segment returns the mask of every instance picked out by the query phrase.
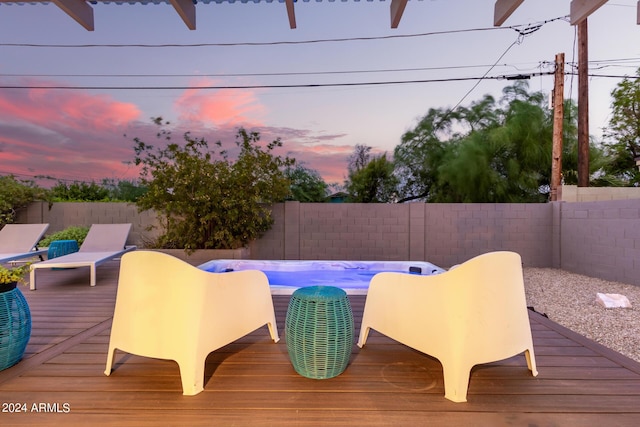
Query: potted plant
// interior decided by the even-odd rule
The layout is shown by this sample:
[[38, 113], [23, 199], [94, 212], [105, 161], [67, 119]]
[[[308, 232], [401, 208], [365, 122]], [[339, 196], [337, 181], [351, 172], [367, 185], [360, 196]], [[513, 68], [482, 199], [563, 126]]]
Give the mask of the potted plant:
[[16, 364], [22, 358], [31, 334], [31, 316], [28, 304], [24, 296], [17, 286], [18, 283], [25, 283], [24, 275], [29, 271], [29, 263], [18, 267], [8, 268], [0, 265], [0, 371]]

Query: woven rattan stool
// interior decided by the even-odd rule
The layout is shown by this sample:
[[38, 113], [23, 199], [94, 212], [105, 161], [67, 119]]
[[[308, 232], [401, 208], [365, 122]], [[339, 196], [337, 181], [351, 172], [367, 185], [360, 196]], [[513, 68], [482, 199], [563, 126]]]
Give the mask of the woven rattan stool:
[[31, 334], [31, 316], [28, 304], [25, 298], [19, 289], [10, 285], [0, 285], [0, 371], [14, 365], [21, 359], [24, 353]]
[[349, 361], [353, 344], [354, 324], [352, 310], [346, 292], [340, 288], [328, 286], [311, 286], [297, 289], [293, 294], [289, 303], [285, 323], [285, 334], [289, 356], [295, 370], [301, 375], [309, 378], [320, 379], [332, 378], [342, 373], [345, 369]]
[[78, 252], [79, 248], [76, 240], [57, 240], [52, 242], [49, 246], [47, 255], [48, 259], [59, 257], [71, 253]]

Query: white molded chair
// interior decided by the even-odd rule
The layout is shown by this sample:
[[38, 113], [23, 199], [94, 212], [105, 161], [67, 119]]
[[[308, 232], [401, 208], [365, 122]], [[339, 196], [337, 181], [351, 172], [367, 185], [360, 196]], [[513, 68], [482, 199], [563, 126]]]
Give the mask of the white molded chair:
[[403, 344], [437, 358], [443, 366], [445, 393], [445, 398], [455, 402], [465, 402], [467, 393], [471, 370], [475, 365], [497, 361], [525, 352], [527, 365], [533, 376], [537, 375], [531, 331], [525, 297], [521, 258], [516, 252], [491, 252], [474, 258], [444, 273], [430, 276], [424, 276], [396, 273], [380, 273], [374, 276], [370, 284], [364, 310], [358, 346], [364, 346], [371, 328]]
[[117, 296], [105, 373], [110, 376], [116, 349], [142, 356], [176, 361], [179, 365], [184, 395], [195, 395], [203, 390], [205, 360], [210, 353], [267, 324], [273, 342], [279, 341], [272, 298], [267, 277], [262, 271], [251, 270], [223, 273], [213, 273], [202, 270], [172, 256], [155, 251], [135, 251], [123, 255], [120, 268]]

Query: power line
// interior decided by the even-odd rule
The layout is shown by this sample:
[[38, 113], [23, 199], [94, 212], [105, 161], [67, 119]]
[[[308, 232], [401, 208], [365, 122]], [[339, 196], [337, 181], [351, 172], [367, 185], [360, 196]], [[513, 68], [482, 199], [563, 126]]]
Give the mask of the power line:
[[[220, 90], [265, 89], [298, 88], [335, 87], [364, 86], [398, 85], [405, 84], [437, 83], [465, 81], [500, 80], [520, 80], [538, 76], [553, 75], [553, 71], [541, 72], [511, 75], [449, 78], [388, 81], [364, 82], [322, 83], [298, 84], [268, 85], [263, 84], [259, 85], [217, 85], [195, 86], [71, 86], [49, 85], [0, 85], [0, 89], [16, 89], [20, 90], [31, 89], [62, 90]], [[638, 79], [640, 76], [593, 74], [589, 74], [589, 77], [612, 78], [624, 79], [625, 78]], [[476, 85], [457, 103], [456, 107], [475, 89]], [[575, 75], [575, 72], [567, 72], [566, 75]]]
[[[435, 83], [478, 80], [486, 79], [505, 80], [520, 79], [526, 75], [521, 74], [514, 76], [507, 75], [497, 76], [468, 77], [433, 79], [409, 80], [365, 82], [327, 83], [297, 84], [269, 85], [218, 85], [196, 86], [73, 86], [45, 85], [40, 86], [34, 85], [0, 85], [0, 89], [36, 89], [59, 90], [211, 90], [234, 89], [263, 89], [296, 88], [333, 87], [356, 86], [394, 85], [401, 84]], [[525, 76], [551, 75], [553, 72], [542, 72], [540, 73], [530, 73]]]
[[[319, 75], [361, 74], [401, 72], [430, 71], [452, 70], [489, 67], [490, 65], [479, 64], [477, 65], [468, 65], [429, 67], [402, 68], [394, 69], [354, 70], [330, 71], [289, 72], [253, 73], [235, 73], [189, 74], [34, 74], [0, 73], [0, 77], [98, 77], [102, 78], [109, 77], [137, 78], [166, 77], [172, 78], [179, 77], [267, 77], [276, 76]], [[505, 64], [499, 64], [496, 66], [505, 67], [509, 67], [518, 69], [517, 65]]]
[[517, 32], [521, 35], [527, 35], [538, 30], [544, 25], [551, 22], [559, 20], [566, 20], [568, 15], [554, 18], [543, 21], [522, 25], [505, 26], [495, 27], [484, 27], [465, 29], [436, 31], [423, 33], [407, 34], [396, 34], [383, 36], [355, 37], [290, 41], [248, 42], [206, 43], [189, 43], [181, 44], [177, 43], [163, 44], [48, 44], [26, 43], [0, 43], [0, 46], [7, 47], [59, 48], [167, 48], [220, 47], [257, 46], [295, 45], [306, 44], [382, 40], [412, 38], [465, 33], [476, 32], [512, 30]]
[[250, 42], [208, 43], [162, 44], [48, 44], [26, 43], [0, 43], [0, 46], [7, 47], [59, 48], [183, 48], [206, 47], [227, 47], [250, 46], [263, 46], [294, 45], [324, 43], [359, 41], [384, 40], [408, 38], [413, 38], [462, 33], [501, 30], [514, 30], [518, 31], [520, 26], [509, 26], [507, 27], [486, 27], [466, 29], [438, 31], [423, 33], [380, 36], [339, 38], [327, 39], [317, 39], [292, 41]]
[[[389, 69], [333, 70], [298, 72], [265, 72], [243, 73], [216, 73], [162, 74], [62, 74], [0, 73], [0, 77], [69, 77], [114, 78], [172, 78], [195, 77], [264, 77], [287, 76], [330, 75], [363, 74], [385, 73], [431, 71], [457, 70], [490, 67], [507, 67], [519, 70], [525, 69], [524, 65], [533, 64], [533, 63], [495, 64], [455, 65], [450, 66], [399, 68]], [[636, 68], [640, 63], [640, 58], [620, 58], [616, 59], [594, 60], [588, 62], [593, 69], [597, 64], [599, 69], [610, 67], [631, 67]], [[549, 61], [538, 61], [536, 66], [525, 67], [531, 69], [537, 68], [541, 65], [550, 66], [554, 64]], [[573, 66], [574, 62], [569, 62], [565, 65]]]

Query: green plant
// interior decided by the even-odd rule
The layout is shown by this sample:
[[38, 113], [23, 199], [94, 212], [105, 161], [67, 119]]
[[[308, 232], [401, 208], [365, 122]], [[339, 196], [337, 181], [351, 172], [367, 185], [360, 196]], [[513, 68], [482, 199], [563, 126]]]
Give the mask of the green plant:
[[[134, 137], [135, 164], [142, 166], [140, 183], [149, 190], [136, 203], [140, 211], [151, 209], [158, 213], [163, 233], [158, 239], [156, 247], [185, 249], [188, 254], [198, 249], [236, 249], [244, 246], [270, 228], [273, 222], [269, 204], [285, 200], [289, 190], [289, 181], [282, 170], [292, 163], [289, 158], [283, 158], [274, 155], [272, 150], [282, 145], [280, 139], [264, 145], [259, 142], [259, 134], [239, 129], [236, 138], [238, 154], [234, 160], [230, 159], [226, 150], [210, 151], [206, 140], [191, 137], [189, 133], [184, 134], [184, 142], [180, 144], [171, 142], [170, 132], [162, 128], [157, 137], [167, 143], [165, 147], [156, 148]], [[159, 118], [154, 120], [157, 125], [167, 125]]]
[[46, 247], [50, 246], [51, 242], [58, 240], [76, 240], [80, 246], [85, 239], [89, 229], [88, 227], [78, 226], [70, 226], [65, 229], [46, 236], [37, 244], [41, 247]]
[[0, 226], [13, 222], [15, 218], [16, 210], [26, 207], [30, 203], [38, 199], [47, 199], [47, 190], [37, 187], [32, 181], [18, 181], [11, 175], [0, 177]]
[[30, 262], [19, 267], [15, 267], [9, 268], [0, 265], [0, 285], [15, 283], [19, 283], [26, 284], [25, 274], [29, 271]]

